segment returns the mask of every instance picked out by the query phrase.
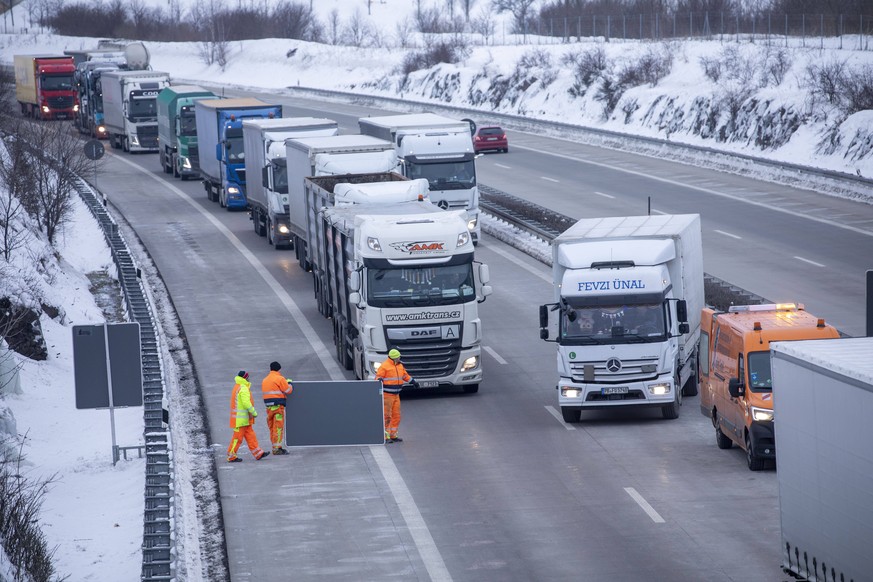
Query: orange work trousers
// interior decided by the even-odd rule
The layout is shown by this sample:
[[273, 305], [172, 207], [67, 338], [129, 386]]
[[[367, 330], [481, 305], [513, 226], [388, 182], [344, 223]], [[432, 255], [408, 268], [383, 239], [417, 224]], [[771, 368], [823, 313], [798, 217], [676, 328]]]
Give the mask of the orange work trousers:
[[232, 439], [227, 451], [227, 456], [228, 460], [236, 459], [238, 451], [244, 439], [255, 459], [259, 459], [264, 455], [264, 451], [260, 448], [257, 439], [253, 426], [249, 425], [235, 428]]
[[399, 426], [401, 418], [400, 398], [399, 394], [383, 393], [383, 406], [385, 433], [385, 438], [393, 438], [397, 436]]
[[285, 407], [281, 405], [275, 405], [271, 406], [267, 406], [267, 424], [269, 429], [272, 446], [274, 450], [282, 447], [284, 437]]

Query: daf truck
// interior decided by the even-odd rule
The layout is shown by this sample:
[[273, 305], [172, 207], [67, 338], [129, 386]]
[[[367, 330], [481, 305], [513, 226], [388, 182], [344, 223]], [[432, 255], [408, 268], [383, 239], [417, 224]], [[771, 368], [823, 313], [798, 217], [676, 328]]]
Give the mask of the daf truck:
[[75, 69], [72, 56], [63, 55], [39, 54], [35, 55], [14, 55], [14, 66], [16, 89], [16, 97], [22, 114], [27, 117], [46, 120], [57, 119], [73, 119], [79, 109], [78, 96], [73, 80]]
[[478, 243], [481, 231], [479, 223], [479, 195], [476, 174], [474, 149], [472, 140], [473, 124], [469, 121], [453, 119], [431, 113], [422, 113], [360, 118], [359, 123], [360, 133], [392, 142], [401, 165], [401, 173], [411, 179], [428, 179], [432, 202], [445, 210], [463, 210], [474, 242]]
[[381, 174], [393, 172], [398, 168], [398, 163], [392, 142], [357, 134], [359, 135], [338, 135], [327, 137], [311, 137], [287, 139], [285, 143], [286, 151], [288, 183], [288, 191], [285, 209], [297, 260], [305, 271], [309, 268], [306, 260], [307, 220], [306, 207], [305, 178], [315, 176], [332, 176], [352, 174]]
[[713, 424], [718, 449], [730, 449], [735, 444], [745, 451], [749, 470], [758, 471], [764, 468], [766, 463], [776, 459], [777, 452], [774, 428], [774, 402], [779, 396], [771, 371], [771, 343], [779, 341], [839, 338], [838, 330], [804, 309], [803, 305], [785, 303], [781, 304], [733, 305], [725, 313], [704, 307], [701, 314], [701, 330], [699, 352], [700, 410]]
[[293, 247], [295, 242], [289, 223], [289, 176], [286, 157], [286, 140], [293, 137], [316, 136], [335, 136], [338, 132], [338, 123], [332, 119], [306, 117], [271, 119], [251, 119], [243, 122], [243, 138], [244, 142], [246, 175], [251, 178], [247, 180], [246, 195], [255, 231], [259, 236], [266, 236], [268, 243], [276, 249]]
[[202, 99], [216, 99], [216, 95], [210, 91], [194, 85], [179, 85], [164, 88], [157, 97], [158, 141], [160, 165], [164, 173], [170, 174], [184, 181], [194, 177], [199, 177], [199, 152], [195, 116], [195, 101]]
[[116, 70], [102, 73], [100, 81], [103, 89], [103, 103], [106, 128], [109, 142], [114, 149], [121, 149], [126, 152], [158, 152], [157, 96], [161, 90], [170, 84], [169, 73], [146, 70]]
[[699, 214], [596, 218], [580, 220], [552, 242], [555, 303], [540, 306], [540, 337], [548, 341], [552, 327], [550, 314], [557, 314], [556, 337], [558, 373], [558, 400], [565, 423], [579, 422], [582, 410], [628, 406], [660, 407], [664, 418], [673, 419], [679, 416], [683, 395], [693, 396], [697, 393], [696, 358], [704, 293], [701, 228]]
[[869, 551], [873, 536], [873, 464], [869, 445], [873, 440], [873, 425], [870, 421], [873, 396], [873, 337], [850, 338], [776, 342], [772, 344], [770, 356], [774, 388], [775, 435], [780, 444], [776, 453], [782, 564], [783, 570], [799, 580], [820, 581], [860, 581], [873, 579], [873, 554]]
[[331, 192], [322, 192], [323, 199], [333, 198], [333, 206], [319, 206], [317, 232], [308, 243], [319, 248], [312, 265], [320, 311], [332, 321], [337, 358], [343, 367], [354, 370], [358, 379], [372, 379], [391, 348], [400, 349], [407, 371], [418, 380], [420, 389], [458, 387], [468, 394], [477, 392], [483, 377], [481, 356], [482, 326], [477, 307], [490, 293], [488, 266], [474, 260], [474, 249], [463, 211], [443, 211], [424, 197], [427, 187], [424, 180], [358, 183], [337, 183], [337, 178], [306, 178], [310, 191], [329, 184]]
[[230, 210], [243, 210], [247, 208], [245, 155], [242, 122], [247, 119], [278, 118], [282, 116], [282, 105], [272, 104], [253, 98], [241, 98], [225, 99], [198, 100], [195, 105], [195, 117], [200, 155], [200, 173], [208, 200], [219, 202], [220, 206]]

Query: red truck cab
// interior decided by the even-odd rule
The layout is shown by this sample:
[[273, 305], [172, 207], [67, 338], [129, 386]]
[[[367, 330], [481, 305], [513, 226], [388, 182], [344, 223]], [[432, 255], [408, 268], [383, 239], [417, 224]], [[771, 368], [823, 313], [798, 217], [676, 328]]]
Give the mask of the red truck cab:
[[41, 119], [73, 119], [79, 107], [78, 98], [73, 79], [75, 68], [73, 56], [57, 55], [15, 55], [16, 97], [25, 116]]

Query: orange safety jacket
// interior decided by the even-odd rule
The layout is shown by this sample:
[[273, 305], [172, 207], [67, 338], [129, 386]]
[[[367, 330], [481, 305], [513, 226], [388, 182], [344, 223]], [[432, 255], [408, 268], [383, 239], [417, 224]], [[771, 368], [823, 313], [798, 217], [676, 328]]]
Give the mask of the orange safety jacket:
[[391, 394], [398, 394], [401, 390], [402, 385], [411, 381], [412, 379], [401, 362], [396, 363], [391, 358], [387, 358], [380, 366], [376, 374], [376, 379], [381, 380], [383, 385], [383, 392]]
[[237, 428], [250, 425], [254, 416], [258, 415], [253, 406], [251, 399], [250, 386], [252, 384], [240, 376], [235, 376], [236, 383], [233, 389], [231, 397], [230, 418], [230, 428]]
[[285, 378], [277, 371], [271, 370], [262, 382], [262, 390], [264, 402], [267, 407], [277, 405], [286, 406], [286, 400], [293, 390], [290, 379]]

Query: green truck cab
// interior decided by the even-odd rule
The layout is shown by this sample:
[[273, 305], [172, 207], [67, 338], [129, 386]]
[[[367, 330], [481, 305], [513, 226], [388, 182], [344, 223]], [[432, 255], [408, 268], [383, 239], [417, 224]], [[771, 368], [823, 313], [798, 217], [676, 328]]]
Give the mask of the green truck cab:
[[199, 165], [199, 155], [194, 106], [196, 101], [203, 99], [213, 99], [218, 97], [210, 91], [194, 85], [181, 85], [167, 87], [161, 90], [157, 97], [157, 105], [159, 158], [164, 173], [171, 174], [183, 180], [200, 176]]

